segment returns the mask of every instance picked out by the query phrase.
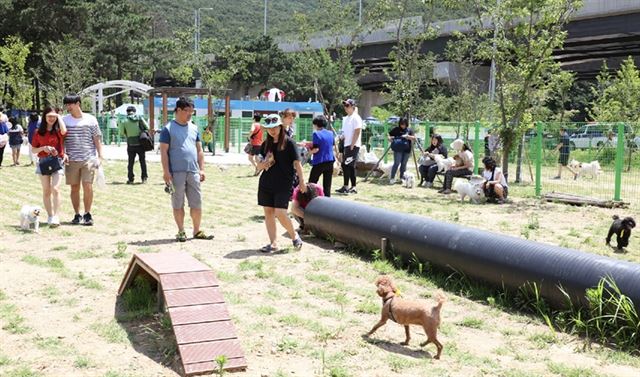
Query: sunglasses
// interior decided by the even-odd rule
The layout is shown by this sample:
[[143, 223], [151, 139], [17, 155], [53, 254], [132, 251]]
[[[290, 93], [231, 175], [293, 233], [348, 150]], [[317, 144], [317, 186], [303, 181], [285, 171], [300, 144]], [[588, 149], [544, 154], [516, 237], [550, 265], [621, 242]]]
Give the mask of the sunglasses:
[[350, 104], [346, 103], [342, 105], [346, 108], [347, 108], [351, 106]]
[[276, 118], [266, 118], [265, 120], [265, 124], [270, 125], [268, 124], [277, 123], [278, 121], [278, 119]]

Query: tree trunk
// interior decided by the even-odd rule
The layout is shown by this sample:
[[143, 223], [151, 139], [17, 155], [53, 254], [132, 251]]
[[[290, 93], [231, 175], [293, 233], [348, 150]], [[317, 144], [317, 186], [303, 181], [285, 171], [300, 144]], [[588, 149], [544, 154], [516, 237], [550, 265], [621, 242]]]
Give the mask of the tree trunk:
[[520, 183], [522, 179], [521, 180], [522, 174], [522, 164], [523, 154], [524, 134], [518, 145], [517, 160], [516, 174], [515, 183]]
[[503, 140], [503, 149], [502, 154], [503, 152], [502, 161], [502, 170], [506, 180], [508, 181], [509, 171], [509, 153], [511, 149], [511, 141]]

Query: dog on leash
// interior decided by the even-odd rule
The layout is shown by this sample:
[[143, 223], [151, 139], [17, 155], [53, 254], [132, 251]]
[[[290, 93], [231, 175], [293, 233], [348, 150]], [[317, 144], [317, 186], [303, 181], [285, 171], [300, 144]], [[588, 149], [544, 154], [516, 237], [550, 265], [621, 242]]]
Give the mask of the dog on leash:
[[434, 343], [437, 348], [437, 353], [433, 359], [439, 359], [441, 355], [443, 347], [437, 338], [437, 330], [440, 324], [440, 314], [442, 306], [447, 299], [441, 291], [436, 294], [436, 305], [429, 305], [425, 300], [408, 300], [397, 296], [397, 289], [390, 276], [384, 275], [377, 278], [375, 283], [377, 288], [376, 292], [382, 299], [383, 304], [381, 314], [381, 318], [365, 336], [370, 337], [375, 331], [386, 323], [390, 319], [395, 322], [404, 326], [406, 338], [402, 345], [408, 345], [410, 340], [410, 334], [409, 325], [417, 325], [422, 326], [427, 337], [426, 341], [420, 344], [421, 348], [429, 343]]
[[22, 230], [29, 230], [32, 223], [33, 224], [35, 233], [39, 233], [39, 217], [41, 212], [41, 208], [37, 206], [24, 205], [20, 212], [20, 226]]
[[631, 234], [631, 230], [636, 226], [635, 220], [631, 217], [626, 217], [622, 219], [616, 215], [612, 216], [613, 220], [614, 220], [609, 230], [606, 240], [606, 244], [609, 245], [613, 234], [616, 234], [617, 242], [617, 249], [621, 250], [629, 245], [629, 239]]
[[591, 176], [591, 178], [596, 178], [601, 173], [601, 169], [599, 161], [595, 160], [588, 163], [581, 163], [575, 159], [570, 161], [569, 166], [577, 173], [576, 178], [587, 174]]
[[465, 180], [458, 179], [454, 186], [454, 190], [459, 194], [461, 203], [468, 196], [471, 202], [475, 204], [479, 204], [483, 196], [484, 198], [484, 193], [481, 185], [475, 184]]
[[405, 171], [401, 179], [402, 183], [402, 186], [406, 188], [413, 188], [414, 186], [415, 175], [411, 172]]

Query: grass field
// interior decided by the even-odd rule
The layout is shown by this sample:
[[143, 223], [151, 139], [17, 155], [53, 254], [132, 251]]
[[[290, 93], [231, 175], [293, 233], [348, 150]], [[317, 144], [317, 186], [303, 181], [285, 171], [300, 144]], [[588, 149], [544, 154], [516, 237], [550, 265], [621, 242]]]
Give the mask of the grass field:
[[[217, 274], [247, 357], [249, 369], [239, 376], [640, 376], [640, 358], [586, 342], [578, 336], [550, 331], [541, 318], [497, 307], [493, 297], [473, 300], [455, 291], [444, 291], [449, 300], [444, 304], [439, 338], [444, 345], [442, 360], [433, 360], [434, 346], [418, 347], [425, 338], [422, 329], [412, 328], [412, 344], [401, 347], [405, 332], [401, 326], [389, 322], [370, 339], [361, 338], [378, 319], [380, 308], [373, 281], [380, 272], [393, 274], [405, 297], [430, 299], [438, 286], [431, 280], [394, 269], [389, 263], [346, 252], [334, 252], [331, 243], [308, 236], [301, 251], [289, 250], [275, 255], [263, 255], [256, 250], [268, 241], [260, 207], [256, 205], [257, 178], [249, 176], [249, 167], [208, 167], [204, 187], [204, 230], [216, 235], [214, 241], [173, 242], [175, 230], [168, 197], [163, 191], [160, 164], [150, 164], [150, 179], [147, 185], [126, 185], [126, 167], [124, 161], [106, 164], [107, 189], [96, 192], [93, 227], [63, 225], [53, 230], [44, 225], [39, 235], [19, 230], [18, 212], [23, 204], [41, 204], [41, 189], [32, 167], [3, 167], [0, 171], [0, 188], [4, 194], [0, 221], [0, 376], [92, 376], [107, 377], [178, 376], [178, 356], [166, 316], [158, 315], [150, 317], [116, 316], [116, 292], [132, 253], [183, 250], [210, 265]], [[615, 253], [603, 243], [613, 213], [640, 218], [637, 205], [623, 211], [545, 203], [531, 197], [531, 186], [511, 188], [512, 203], [501, 206], [459, 203], [454, 196], [443, 196], [423, 187], [409, 190], [375, 181], [359, 184], [360, 193], [347, 199], [378, 206], [640, 263], [640, 243], [634, 233], [627, 253]], [[63, 187], [63, 222], [72, 219], [67, 187]], [[288, 245], [289, 239], [281, 238], [281, 245]], [[337, 176], [336, 189], [343, 178]]]

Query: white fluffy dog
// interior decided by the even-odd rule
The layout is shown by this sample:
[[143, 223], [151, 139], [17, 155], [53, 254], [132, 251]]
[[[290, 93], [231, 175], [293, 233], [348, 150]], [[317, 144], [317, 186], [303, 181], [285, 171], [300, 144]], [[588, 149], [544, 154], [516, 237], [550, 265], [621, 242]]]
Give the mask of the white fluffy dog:
[[597, 177], [601, 172], [601, 168], [599, 163], [597, 160], [589, 163], [581, 163], [579, 167], [579, 170], [577, 171], [578, 177], [582, 175], [588, 174], [589, 175], [593, 178], [597, 178]]
[[468, 196], [473, 203], [478, 204], [484, 195], [481, 184], [474, 183], [461, 179], [457, 179], [454, 188], [460, 196], [460, 200], [463, 201]]
[[434, 154], [434, 159], [438, 167], [438, 172], [441, 172], [446, 173], [451, 167], [455, 166], [455, 161], [453, 157], [445, 158], [441, 155], [436, 154], [435, 156]]
[[382, 163], [384, 164], [380, 164], [377, 169], [378, 170], [382, 172], [382, 174], [379, 178], [389, 177], [390, 176], [393, 164], [394, 163]]
[[414, 186], [415, 175], [411, 172], [406, 171], [403, 175], [402, 179], [402, 186], [406, 188], [413, 188]]
[[21, 229], [25, 230], [29, 230], [32, 223], [34, 226], [34, 232], [39, 233], [39, 216], [42, 210], [39, 206], [34, 206], [24, 205], [21, 210], [20, 215], [20, 219], [21, 221], [20, 225]]

